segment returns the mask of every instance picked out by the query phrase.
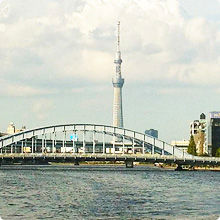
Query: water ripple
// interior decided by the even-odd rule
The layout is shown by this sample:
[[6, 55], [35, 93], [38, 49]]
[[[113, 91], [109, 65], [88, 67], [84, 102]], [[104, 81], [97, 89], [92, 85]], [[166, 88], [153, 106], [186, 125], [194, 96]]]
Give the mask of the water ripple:
[[219, 183], [220, 179], [220, 172], [178, 172], [152, 167], [138, 166], [133, 169], [127, 169], [123, 166], [80, 166], [77, 167], [71, 166], [9, 166], [0, 168], [0, 216], [5, 220], [22, 219], [90, 219], [131, 219], [135, 220], [144, 219], [216, 219], [220, 216], [220, 187]]

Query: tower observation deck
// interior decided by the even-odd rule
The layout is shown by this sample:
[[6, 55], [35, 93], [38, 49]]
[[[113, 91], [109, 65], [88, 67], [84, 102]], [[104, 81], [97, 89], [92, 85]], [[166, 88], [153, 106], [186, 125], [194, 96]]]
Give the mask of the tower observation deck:
[[114, 62], [116, 66], [116, 71], [115, 75], [112, 80], [113, 85], [114, 89], [114, 93], [113, 110], [113, 126], [119, 127], [123, 128], [123, 120], [122, 101], [122, 89], [124, 82], [124, 80], [121, 75], [121, 67], [122, 59], [121, 61], [120, 42], [120, 22], [118, 22], [118, 26], [117, 43], [117, 47], [116, 58], [114, 61]]

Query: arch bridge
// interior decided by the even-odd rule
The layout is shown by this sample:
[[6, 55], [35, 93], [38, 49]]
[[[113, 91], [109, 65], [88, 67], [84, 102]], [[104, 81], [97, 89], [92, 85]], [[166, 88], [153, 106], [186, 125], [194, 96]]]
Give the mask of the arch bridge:
[[220, 158], [195, 157], [163, 141], [148, 135], [127, 129], [104, 125], [90, 124], [63, 124], [61, 125], [56, 125], [36, 128], [5, 136], [0, 138], [0, 162], [4, 164], [5, 161], [9, 161], [13, 163], [23, 161], [30, 161], [34, 162], [41, 161], [49, 162], [60, 161], [74, 162], [75, 164], [81, 161], [123, 161], [127, 162], [131, 161], [148, 162], [159, 162], [195, 165], [206, 164], [220, 165]]

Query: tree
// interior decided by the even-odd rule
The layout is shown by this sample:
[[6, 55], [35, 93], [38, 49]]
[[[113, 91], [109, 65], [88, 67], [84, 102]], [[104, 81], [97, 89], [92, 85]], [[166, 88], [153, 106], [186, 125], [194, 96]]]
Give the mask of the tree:
[[220, 157], [220, 147], [219, 147], [216, 152], [216, 156], [215, 154], [216, 157]]
[[196, 150], [196, 146], [193, 135], [191, 135], [190, 138], [188, 149], [187, 153], [188, 151], [188, 153], [196, 156], [197, 155]]

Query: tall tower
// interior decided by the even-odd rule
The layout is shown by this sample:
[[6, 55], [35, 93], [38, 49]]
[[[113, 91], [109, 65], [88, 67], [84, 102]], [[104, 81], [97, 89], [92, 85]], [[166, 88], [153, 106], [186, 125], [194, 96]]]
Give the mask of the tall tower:
[[118, 30], [117, 43], [117, 47], [116, 58], [114, 61], [114, 62], [116, 65], [116, 73], [112, 80], [112, 81], [114, 88], [114, 92], [113, 111], [113, 126], [120, 127], [122, 128], [123, 126], [123, 121], [122, 102], [122, 89], [124, 82], [124, 80], [121, 75], [121, 64], [122, 62], [121, 58], [120, 45], [120, 22], [118, 22]]

